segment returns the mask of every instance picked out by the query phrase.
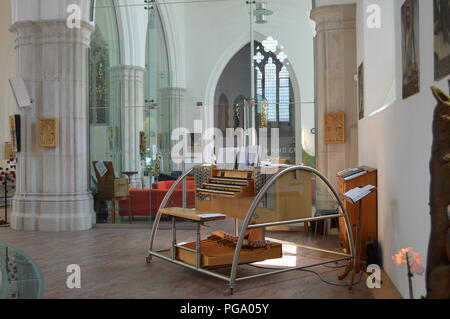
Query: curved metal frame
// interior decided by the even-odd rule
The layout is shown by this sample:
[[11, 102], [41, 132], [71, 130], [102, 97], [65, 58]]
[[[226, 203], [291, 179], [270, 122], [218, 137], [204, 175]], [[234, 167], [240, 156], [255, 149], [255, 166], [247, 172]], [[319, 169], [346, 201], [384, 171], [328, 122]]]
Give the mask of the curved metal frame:
[[[236, 246], [234, 258], [233, 260], [230, 278], [230, 288], [233, 290], [235, 286], [238, 263], [242, 246], [246, 231], [256, 209], [264, 195], [266, 194], [269, 189], [276, 181], [279, 178], [290, 172], [293, 172], [298, 170], [312, 173], [320, 177], [327, 185], [331, 190], [341, 209], [345, 220], [346, 228], [350, 245], [350, 258], [354, 260], [354, 245], [352, 233], [350, 227], [349, 219], [344, 206], [338, 194], [329, 181], [322, 173], [315, 169], [309, 167], [298, 165], [300, 166], [292, 166], [288, 167], [274, 175], [263, 187], [257, 195], [250, 207], [242, 226], [240, 235]], [[270, 272], [273, 273], [278, 273], [282, 271]], [[259, 225], [251, 225], [255, 227]]]
[[[167, 208], [166, 207], [168, 202], [177, 186], [192, 172], [193, 172], [194, 168], [191, 168], [180, 176], [177, 180], [172, 186], [166, 194], [158, 210], [152, 229], [151, 237], [150, 239], [149, 252], [152, 251], [153, 247], [154, 240], [161, 217], [161, 209]], [[184, 198], [185, 194], [185, 192], [183, 192], [183, 202], [185, 202]]]
[[[287, 166], [283, 165], [278, 168], [285, 168], [270, 178], [256, 196], [249, 209], [242, 225], [235, 251], [231, 268], [231, 272], [229, 277], [218, 274], [212, 271], [196, 267], [163, 255], [157, 252], [153, 251], [153, 245], [161, 217], [161, 209], [165, 208], [175, 189], [195, 168], [191, 168], [179, 177], [166, 194], [160, 206], [152, 228], [148, 253], [147, 262], [154, 256], [215, 277], [229, 282], [231, 292], [233, 292], [237, 281], [265, 276], [278, 273], [308, 268], [344, 260], [352, 260], [355, 267], [355, 260], [354, 256], [355, 250], [352, 233], [348, 216], [344, 206], [338, 194], [329, 181], [322, 173], [313, 168], [305, 166]], [[237, 270], [239, 263], [240, 253], [243, 243], [245, 235], [247, 229], [265, 227], [274, 224], [286, 224], [309, 221], [330, 219], [337, 217], [344, 217], [345, 224], [350, 247], [350, 254], [346, 254], [330, 251], [327, 252], [338, 255], [345, 256], [338, 259], [303, 266], [287, 268], [245, 277], [237, 278]], [[263, 197], [274, 183], [280, 178], [290, 172], [294, 172], [298, 170], [309, 172], [319, 177], [328, 187], [337, 201], [341, 210], [341, 214], [319, 217], [307, 218], [303, 218], [296, 220], [289, 220], [272, 223], [255, 224], [249, 225], [252, 219], [255, 211]]]

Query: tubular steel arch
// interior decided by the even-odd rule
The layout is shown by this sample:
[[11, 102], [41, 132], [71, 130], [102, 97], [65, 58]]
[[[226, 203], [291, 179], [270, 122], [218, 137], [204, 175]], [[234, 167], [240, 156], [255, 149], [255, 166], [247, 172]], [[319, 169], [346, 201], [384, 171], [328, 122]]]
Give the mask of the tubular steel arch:
[[[150, 238], [150, 244], [148, 254], [146, 261], [150, 263], [152, 256], [201, 272], [228, 282], [232, 294], [236, 286], [236, 282], [239, 281], [271, 275], [294, 270], [299, 270], [327, 264], [345, 260], [349, 260], [355, 268], [355, 248], [349, 218], [345, 208], [337, 192], [333, 187], [328, 179], [320, 172], [313, 168], [305, 166], [293, 166], [283, 165], [276, 168], [282, 168], [282, 170], [271, 177], [262, 188], [255, 197], [247, 213], [241, 228], [233, 259], [229, 276], [225, 276], [207, 269], [191, 265], [176, 259], [173, 253], [171, 258], [153, 250], [153, 246], [155, 238], [159, 225], [161, 217], [161, 210], [165, 208], [175, 189], [181, 182], [185, 183], [185, 178], [193, 172], [194, 168], [192, 168], [180, 176], [178, 180], [174, 183], [165, 196], [161, 204], [154, 222]], [[239, 264], [240, 254], [246, 232], [248, 229], [291, 224], [309, 221], [316, 221], [330, 219], [340, 217], [344, 218], [351, 253], [347, 254], [323, 250], [331, 254], [340, 255], [340, 258], [327, 260], [322, 262], [302, 266], [279, 269], [269, 272], [237, 278], [237, 271]], [[288, 173], [297, 171], [303, 171], [311, 173], [319, 177], [327, 186], [338, 203], [341, 212], [337, 214], [319, 217], [304, 218], [292, 220], [287, 220], [275, 222], [258, 224], [250, 224], [256, 209], [266, 193], [275, 182]], [[183, 184], [183, 203], [185, 203], [185, 188]], [[349, 283], [350, 286], [354, 283]]]

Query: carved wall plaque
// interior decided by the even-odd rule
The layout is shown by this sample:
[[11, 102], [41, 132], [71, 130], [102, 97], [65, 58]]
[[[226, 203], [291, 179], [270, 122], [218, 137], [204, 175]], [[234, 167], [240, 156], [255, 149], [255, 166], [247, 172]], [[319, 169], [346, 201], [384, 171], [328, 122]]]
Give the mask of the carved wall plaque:
[[324, 113], [324, 124], [325, 122], [324, 134], [325, 144], [345, 144], [345, 113], [342, 112], [338, 113]]
[[58, 119], [50, 118], [39, 119], [38, 126], [38, 142], [40, 147], [57, 147], [59, 143], [59, 128]]

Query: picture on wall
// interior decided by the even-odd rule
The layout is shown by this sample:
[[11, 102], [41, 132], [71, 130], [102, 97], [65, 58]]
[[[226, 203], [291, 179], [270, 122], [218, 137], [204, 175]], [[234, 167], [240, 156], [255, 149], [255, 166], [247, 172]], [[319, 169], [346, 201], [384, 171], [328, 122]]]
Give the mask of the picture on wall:
[[16, 157], [16, 155], [13, 149], [12, 143], [10, 142], [5, 142], [4, 145], [4, 160], [8, 160], [12, 159]]
[[9, 116], [9, 127], [11, 136], [12, 150], [15, 153], [20, 152], [21, 150], [20, 121], [20, 115], [13, 115]]
[[359, 118], [360, 120], [364, 118], [364, 63], [361, 63], [361, 64], [358, 69], [358, 96], [359, 114]]
[[38, 141], [40, 147], [55, 148], [59, 145], [59, 126], [58, 119], [51, 118], [38, 119]]
[[419, 92], [420, 88], [420, 77], [419, 36], [419, 0], [406, 0], [401, 9], [402, 43], [403, 76], [403, 100]]
[[439, 80], [445, 77], [450, 74], [450, 0], [434, 0], [434, 40], [435, 72], [435, 80]]
[[324, 113], [325, 130], [324, 133], [324, 144], [345, 144], [345, 112], [339, 112], [337, 113]]

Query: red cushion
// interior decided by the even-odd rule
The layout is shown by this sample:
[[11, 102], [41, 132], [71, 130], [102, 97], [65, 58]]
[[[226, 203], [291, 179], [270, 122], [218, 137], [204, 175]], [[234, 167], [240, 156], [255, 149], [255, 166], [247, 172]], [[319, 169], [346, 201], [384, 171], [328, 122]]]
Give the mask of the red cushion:
[[[176, 181], [162, 181], [154, 184], [154, 189], [166, 190], [168, 191], [172, 186], [175, 182]], [[189, 190], [195, 190], [196, 186], [195, 179], [187, 179], [186, 182], [186, 188]], [[182, 183], [181, 183], [177, 185], [177, 189], [182, 189]]]
[[[167, 193], [168, 189], [141, 189], [131, 188], [130, 191], [131, 208], [133, 216], [155, 216], [164, 198]], [[187, 194], [186, 192], [187, 207], [191, 208], [195, 207], [195, 182], [191, 180], [187, 182]], [[168, 203], [167, 207], [182, 207], [182, 189], [180, 185], [173, 193]], [[119, 215], [122, 216], [129, 216], [128, 208], [130, 203], [127, 199], [119, 203], [120, 210]], [[161, 182], [157, 184], [163, 183], [162, 185], [166, 184], [166, 182]], [[170, 186], [175, 182], [171, 181]]]

